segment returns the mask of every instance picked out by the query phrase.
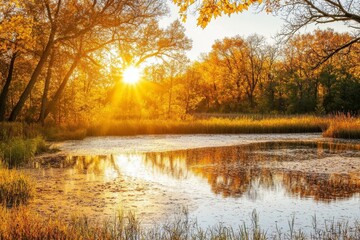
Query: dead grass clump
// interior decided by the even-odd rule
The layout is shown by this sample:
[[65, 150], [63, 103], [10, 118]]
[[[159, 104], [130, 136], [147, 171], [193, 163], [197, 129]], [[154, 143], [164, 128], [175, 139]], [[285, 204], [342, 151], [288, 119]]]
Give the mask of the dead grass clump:
[[347, 116], [338, 116], [338, 117], [331, 119], [330, 122], [329, 127], [323, 132], [323, 136], [326, 137], [339, 138], [356, 139], [360, 139], [360, 118], [356, 118]]
[[0, 169], [0, 203], [8, 207], [18, 206], [22, 204], [25, 204], [33, 197], [34, 191], [33, 185], [30, 179], [26, 176], [14, 170]]

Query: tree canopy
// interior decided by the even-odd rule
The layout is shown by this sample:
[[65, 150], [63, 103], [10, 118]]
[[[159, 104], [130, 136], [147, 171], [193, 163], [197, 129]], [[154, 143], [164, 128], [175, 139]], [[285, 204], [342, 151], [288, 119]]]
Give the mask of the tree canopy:
[[210, 0], [172, 0], [179, 8], [179, 12], [183, 20], [185, 20], [188, 13], [193, 7], [198, 17], [198, 26], [205, 27], [212, 19], [224, 14], [229, 15], [241, 12], [249, 9], [250, 6], [264, 4], [267, 12], [277, 12], [280, 10], [286, 10], [282, 13], [289, 17], [289, 23], [293, 26], [295, 30], [311, 23], [320, 23], [320, 24], [339, 21], [344, 22], [350, 26], [359, 29], [360, 19], [360, 3], [355, 0], [289, 0], [291, 1], [283, 0]]
[[[69, 83], [80, 75], [94, 73], [91, 68], [101, 71], [106, 75], [106, 66], [109, 61], [106, 56], [115, 55], [118, 61], [117, 68], [119, 73], [129, 65], [138, 65], [151, 58], [157, 58], [163, 61], [191, 48], [191, 41], [185, 36], [181, 23], [176, 21], [166, 28], [161, 28], [158, 23], [159, 19], [166, 14], [168, 10], [166, 5], [163, 1], [151, 0], [103, 0], [99, 1], [57, 0], [35, 0], [31, 1], [19, 0], [5, 0], [0, 2], [0, 40], [1, 82], [3, 87], [0, 96], [0, 120], [16, 121], [22, 113], [24, 108], [28, 111], [36, 111], [40, 108], [39, 120], [43, 121], [51, 111], [55, 111]], [[41, 97], [41, 106], [27, 101], [34, 96]]]
[[328, 23], [341, 22], [353, 30], [352, 38], [348, 41], [343, 43], [336, 48], [328, 51], [318, 65], [326, 61], [333, 55], [344, 49], [348, 48], [352, 45], [360, 42], [360, 2], [357, 0], [265, 0], [177, 0], [172, 0], [178, 6], [180, 15], [185, 22], [188, 12], [194, 12], [197, 16], [197, 24], [204, 28], [212, 19], [224, 14], [229, 15], [247, 10], [252, 6], [257, 6], [261, 9], [283, 17], [286, 23], [282, 32], [283, 36], [292, 36], [301, 29], [312, 24], [319, 24], [323, 25]]
[[[151, 0], [101, 0], [97, 1], [81, 0], [2, 0], [0, 6], [0, 121], [19, 121], [48, 123], [85, 122], [104, 116], [116, 118], [142, 117], [149, 118], [160, 118], [182, 117], [187, 114], [207, 112], [228, 113], [328, 113], [344, 112], [358, 113], [360, 109], [359, 102], [360, 70], [359, 59], [360, 53], [358, 13], [359, 3], [355, 1], [313, 1], [308, 0], [268, 1], [263, 3], [267, 10], [287, 16], [288, 24], [283, 33], [293, 36], [281, 44], [268, 44], [263, 36], [256, 34], [247, 37], [237, 36], [217, 40], [210, 51], [195, 62], [191, 62], [184, 53], [192, 47], [192, 42], [185, 34], [185, 27], [177, 20], [162, 28], [159, 21], [168, 11], [165, 1]], [[204, 16], [202, 24], [207, 23], [215, 16], [242, 11], [260, 2], [250, 1], [179, 1], [182, 14], [186, 14], [191, 8], [200, 9], [204, 4], [206, 11], [198, 14]], [[321, 24], [334, 21], [344, 21], [354, 32], [338, 33], [330, 29], [301, 34], [296, 31], [311, 22]], [[129, 67], [140, 73], [139, 66], [145, 66], [139, 82], [133, 85], [125, 84], [123, 73]]]

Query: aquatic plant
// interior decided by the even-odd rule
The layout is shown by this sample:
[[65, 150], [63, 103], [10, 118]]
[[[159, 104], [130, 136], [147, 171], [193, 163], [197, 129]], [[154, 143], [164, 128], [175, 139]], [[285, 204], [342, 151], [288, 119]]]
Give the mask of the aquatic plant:
[[33, 138], [42, 134], [46, 140], [58, 141], [65, 140], [79, 140], [89, 136], [122, 136], [152, 134], [230, 134], [290, 133], [323, 132], [323, 136], [327, 137], [342, 138], [360, 138], [360, 118], [346, 116], [324, 117], [319, 117], [308, 115], [301, 116], [243, 115], [239, 117], [219, 118], [202, 118], [196, 119], [191, 117], [183, 120], [177, 119], [143, 119], [103, 120], [96, 122], [83, 123], [81, 126], [48, 126], [42, 127], [38, 125], [28, 125], [20, 123], [0, 123], [0, 141], [6, 141], [15, 137], [28, 138]]

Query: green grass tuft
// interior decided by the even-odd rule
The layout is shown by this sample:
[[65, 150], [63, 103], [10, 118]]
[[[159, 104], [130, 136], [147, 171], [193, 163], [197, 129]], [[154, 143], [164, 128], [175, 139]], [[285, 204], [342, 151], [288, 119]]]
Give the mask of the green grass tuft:
[[15, 137], [7, 141], [0, 142], [0, 159], [8, 168], [18, 167], [27, 163], [37, 154], [48, 151], [50, 146], [44, 141], [42, 137], [38, 137], [31, 139], [24, 139], [19, 137]]

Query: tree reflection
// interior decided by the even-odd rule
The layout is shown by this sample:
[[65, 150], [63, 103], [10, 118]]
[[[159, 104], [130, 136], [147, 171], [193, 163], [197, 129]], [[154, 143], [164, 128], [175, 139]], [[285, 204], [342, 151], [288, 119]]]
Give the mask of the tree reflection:
[[105, 175], [109, 172], [114, 172], [118, 175], [131, 171], [134, 177], [140, 166], [155, 178], [160, 174], [176, 179], [188, 179], [192, 176], [196, 176], [206, 180], [215, 194], [220, 194], [224, 197], [246, 197], [253, 200], [259, 199], [262, 189], [273, 190], [285, 189], [287, 194], [304, 198], [312, 198], [318, 201], [328, 201], [350, 197], [355, 194], [360, 192], [360, 173], [336, 174], [297, 171], [289, 169], [275, 169], [270, 165], [283, 161], [306, 161], [310, 159], [321, 159], [331, 156], [360, 157], [360, 145], [331, 142], [297, 142], [269, 142], [232, 147], [221, 147], [186, 150], [157, 153], [112, 155], [102, 156], [69, 156], [67, 162], [78, 172]]
[[[269, 163], [279, 161], [305, 161], [309, 159], [321, 159], [336, 154], [341, 154], [345, 156], [360, 157], [360, 154], [356, 151], [360, 149], [360, 144], [350, 144], [331, 142], [297, 142], [268, 142], [256, 144], [251, 144], [243, 146], [214, 148], [197, 149], [160, 153], [151, 153], [147, 154], [147, 161], [151, 161], [154, 167], [156, 167], [176, 178], [182, 178], [185, 171], [184, 166], [192, 173], [206, 179], [214, 193], [219, 194], [225, 197], [240, 197], [245, 195], [251, 199], [257, 199], [260, 189], [273, 189], [275, 190], [281, 186], [286, 189], [288, 194], [304, 198], [311, 197], [319, 201], [328, 201], [336, 199], [347, 198], [360, 191], [360, 174], [338, 174], [310, 173], [299, 171], [273, 169], [270, 167], [264, 167], [262, 163]], [[181, 160], [186, 164], [181, 164], [181, 169], [175, 167], [174, 159]], [[167, 165], [172, 167], [163, 167]]]

